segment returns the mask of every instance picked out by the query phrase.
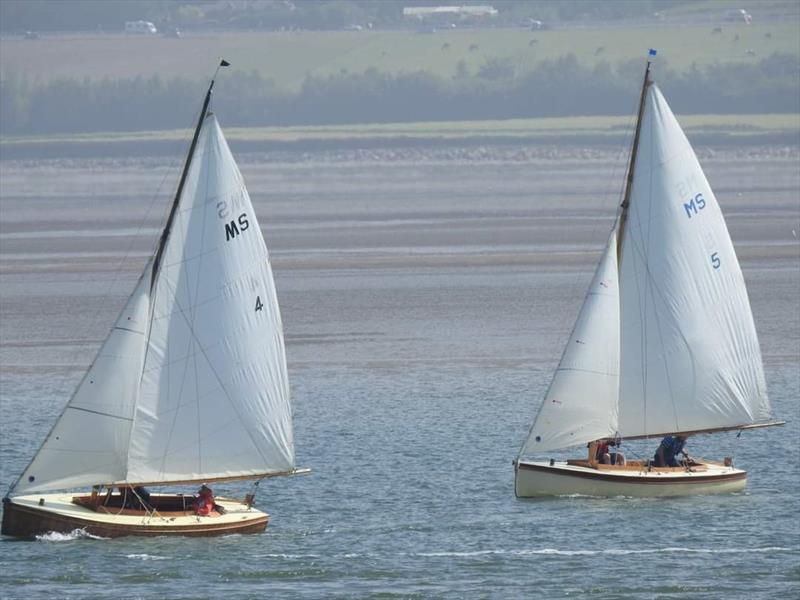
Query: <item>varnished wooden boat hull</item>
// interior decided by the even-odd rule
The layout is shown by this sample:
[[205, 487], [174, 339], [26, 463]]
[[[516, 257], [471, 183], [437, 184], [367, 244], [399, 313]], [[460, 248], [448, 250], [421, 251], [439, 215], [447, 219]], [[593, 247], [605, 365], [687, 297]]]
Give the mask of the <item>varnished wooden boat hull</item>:
[[704, 464], [702, 469], [691, 471], [682, 470], [617, 469], [609, 467], [598, 469], [560, 462], [538, 462], [518, 461], [515, 467], [515, 493], [518, 498], [579, 495], [609, 497], [620, 496], [643, 497], [662, 497], [730, 493], [743, 490], [746, 485], [746, 471], [714, 464]]
[[[225, 515], [214, 517], [199, 517], [191, 514], [166, 517], [153, 516], [145, 517], [98, 513], [72, 503], [70, 495], [48, 494], [37, 496], [28, 496], [5, 499], [3, 505], [2, 534], [15, 537], [30, 538], [51, 532], [68, 533], [79, 530], [98, 537], [109, 538], [127, 536], [213, 536], [235, 534], [261, 533], [266, 529], [269, 517], [266, 513], [250, 508], [239, 502], [225, 499], [216, 500], [226, 508]], [[43, 504], [39, 506], [39, 499], [43, 499]]]

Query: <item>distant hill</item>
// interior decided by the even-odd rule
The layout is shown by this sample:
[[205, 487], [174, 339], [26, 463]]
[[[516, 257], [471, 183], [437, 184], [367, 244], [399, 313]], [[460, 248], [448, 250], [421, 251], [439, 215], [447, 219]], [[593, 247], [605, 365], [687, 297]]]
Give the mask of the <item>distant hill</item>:
[[[448, 28], [499, 26], [595, 26], [599, 24], [716, 23], [730, 18], [732, 12], [747, 7], [756, 22], [780, 19], [787, 21], [796, 20], [800, 8], [795, 0], [760, 0], [744, 5], [738, 0], [466, 0], [459, 2], [426, 0], [50, 0], [1, 0], [0, 5], [0, 31], [7, 33], [28, 31], [53, 32], [122, 31], [126, 21], [147, 19], [161, 28], [176, 27], [194, 31], [223, 30], [307, 30]], [[403, 17], [403, 7], [476, 4], [494, 6], [495, 12], [490, 16], [470, 16], [468, 11], [418, 18]]]
[[506, 119], [587, 115], [624, 115], [632, 113], [648, 47], [658, 48], [655, 75], [670, 97], [672, 106], [682, 114], [800, 113], [800, 28], [791, 21], [763, 23], [726, 22], [722, 25], [589, 26], [531, 31], [523, 28], [451, 29], [433, 32], [360, 30], [319, 32], [221, 32], [185, 33], [180, 37], [87, 33], [0, 37], [0, 130], [4, 135], [174, 129], [184, 126], [220, 56], [233, 63], [215, 96], [215, 104], [224, 107], [228, 126], [269, 126]]

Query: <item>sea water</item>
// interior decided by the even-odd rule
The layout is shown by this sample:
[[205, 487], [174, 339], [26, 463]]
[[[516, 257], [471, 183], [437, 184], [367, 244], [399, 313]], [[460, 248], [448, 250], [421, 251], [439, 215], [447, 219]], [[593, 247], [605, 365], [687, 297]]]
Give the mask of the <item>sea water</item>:
[[[239, 157], [271, 252], [284, 323], [293, 400], [297, 463], [314, 471], [308, 476], [267, 480], [260, 484], [256, 504], [272, 516], [266, 534], [203, 539], [165, 538], [100, 539], [82, 532], [45, 534], [36, 541], [0, 541], [0, 598], [75, 598], [436, 597], [763, 598], [796, 596], [800, 585], [799, 473], [800, 321], [800, 260], [797, 156], [732, 150], [702, 160], [725, 213], [744, 270], [760, 340], [774, 414], [790, 422], [784, 427], [690, 438], [689, 452], [711, 458], [730, 457], [749, 473], [747, 491], [729, 495], [667, 499], [599, 498], [515, 499], [512, 462], [526, 435], [572, 325], [613, 218], [622, 169], [615, 157], [600, 150], [588, 161], [578, 153], [541, 160], [396, 160], [327, 156], [278, 161], [268, 155]], [[112, 161], [3, 163], [0, 215], [0, 484], [4, 492], [38, 448], [111, 325], [154, 242], [175, 177], [163, 170]], [[657, 441], [625, 445], [629, 458], [650, 457]], [[216, 493], [243, 496], [251, 484], [215, 485]]]

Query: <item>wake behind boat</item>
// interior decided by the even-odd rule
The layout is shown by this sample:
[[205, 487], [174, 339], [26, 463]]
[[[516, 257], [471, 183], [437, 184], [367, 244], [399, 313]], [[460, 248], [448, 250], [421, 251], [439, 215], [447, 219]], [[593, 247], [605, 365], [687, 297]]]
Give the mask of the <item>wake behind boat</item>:
[[[204, 485], [198, 496], [146, 492], [143, 487], [260, 479], [308, 471], [295, 468], [292, 416], [281, 319], [267, 249], [244, 182], [210, 105], [214, 81], [212, 77], [168, 219], [158, 243], [133, 292], [80, 384], [39, 450], [3, 500], [2, 534], [29, 538], [49, 531], [68, 532], [78, 529], [104, 537], [127, 535], [210, 535], [261, 532], [267, 527], [268, 514], [253, 508], [253, 494], [242, 500], [215, 498]], [[52, 492], [91, 487], [91, 492], [76, 494]]]
[[587, 460], [535, 461], [529, 457], [598, 441], [615, 441], [727, 431], [783, 424], [769, 420], [771, 415], [758, 340], [742, 273], [722, 213], [690, 144], [657, 86], [650, 80], [651, 61], [647, 62], [624, 194], [619, 213], [556, 372], [515, 465], [515, 494], [520, 497], [581, 494], [601, 496], [669, 496], [739, 491], [745, 487], [747, 474], [729, 461], [688, 460], [677, 466], [656, 466], [649, 460], [604, 465], [591, 451]]

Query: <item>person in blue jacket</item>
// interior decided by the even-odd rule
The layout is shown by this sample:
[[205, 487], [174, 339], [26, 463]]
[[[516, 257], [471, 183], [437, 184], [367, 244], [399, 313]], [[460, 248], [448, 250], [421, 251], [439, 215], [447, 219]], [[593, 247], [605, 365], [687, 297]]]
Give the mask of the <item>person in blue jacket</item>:
[[684, 447], [688, 436], [678, 435], [673, 436], [667, 436], [663, 438], [655, 453], [653, 461], [653, 465], [657, 467], [677, 467], [682, 466], [680, 461], [677, 458], [679, 454], [683, 454], [685, 458], [684, 462], [690, 460], [689, 455], [685, 452]]

